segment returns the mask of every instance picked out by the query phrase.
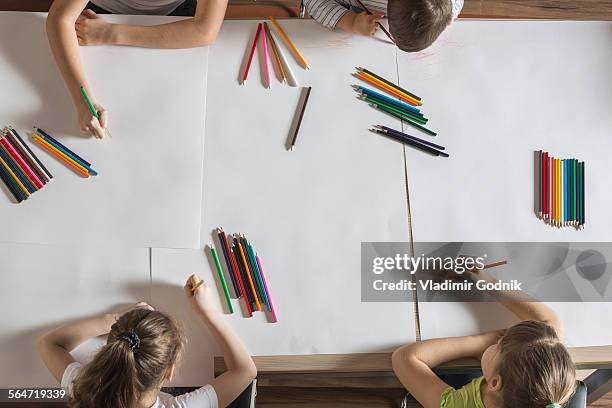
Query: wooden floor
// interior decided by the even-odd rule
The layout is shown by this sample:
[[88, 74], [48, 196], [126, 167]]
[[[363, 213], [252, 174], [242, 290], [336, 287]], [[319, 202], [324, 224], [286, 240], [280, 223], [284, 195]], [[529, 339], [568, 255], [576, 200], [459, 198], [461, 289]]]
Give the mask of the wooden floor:
[[[465, 5], [460, 17], [469, 18], [523, 18], [585, 20], [601, 20], [612, 21], [612, 0], [465, 0]], [[272, 14], [279, 17], [297, 16], [299, 9], [300, 0], [230, 0], [227, 16], [229, 18], [261, 18]], [[47, 11], [53, 0], [0, 0], [0, 10]]]

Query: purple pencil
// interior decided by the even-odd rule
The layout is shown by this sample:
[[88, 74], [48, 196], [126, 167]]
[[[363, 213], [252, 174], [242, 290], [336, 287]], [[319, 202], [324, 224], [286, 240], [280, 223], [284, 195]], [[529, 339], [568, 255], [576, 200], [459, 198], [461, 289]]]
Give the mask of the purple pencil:
[[278, 317], [276, 313], [276, 309], [275, 309], [273, 300], [270, 293], [265, 276], [265, 273], [258, 255], [256, 255], [256, 258], [259, 269], [261, 273], [261, 277], [263, 282], [265, 291], [269, 301], [272, 317], [274, 323], [278, 322]]

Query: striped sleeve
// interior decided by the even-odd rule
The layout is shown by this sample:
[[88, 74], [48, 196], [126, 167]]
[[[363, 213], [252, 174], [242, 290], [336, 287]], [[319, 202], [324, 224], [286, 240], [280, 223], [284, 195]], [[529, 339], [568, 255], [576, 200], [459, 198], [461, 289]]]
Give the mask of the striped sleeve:
[[457, 18], [461, 11], [464, 5], [464, 0], [452, 0], [453, 17], [456, 18]]
[[327, 28], [334, 29], [339, 20], [350, 10], [346, 7], [334, 0], [304, 0], [305, 7], [312, 18]]

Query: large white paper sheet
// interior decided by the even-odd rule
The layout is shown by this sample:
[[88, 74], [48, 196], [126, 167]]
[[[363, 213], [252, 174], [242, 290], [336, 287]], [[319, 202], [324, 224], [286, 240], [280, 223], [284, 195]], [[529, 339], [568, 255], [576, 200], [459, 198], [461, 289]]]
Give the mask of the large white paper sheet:
[[[110, 311], [113, 307], [149, 300], [150, 280], [148, 249], [126, 249], [84, 248], [27, 244], [0, 244], [0, 268], [4, 280], [0, 288], [0, 296], [3, 305], [0, 311], [0, 359], [2, 366], [0, 373], [0, 388], [58, 386], [44, 365], [37, 352], [37, 340], [39, 336], [52, 329], [75, 319]], [[94, 339], [85, 343], [76, 350], [76, 357], [85, 362], [105, 339]]]
[[[612, 191], [609, 187], [609, 165], [606, 152], [612, 148], [609, 132], [612, 122], [609, 110], [612, 105], [612, 55], [609, 51], [611, 23], [553, 22], [510, 22], [458, 21], [450, 28], [435, 45], [422, 53], [410, 54], [400, 53], [398, 57], [400, 83], [423, 97], [424, 109], [431, 117], [430, 126], [439, 132], [436, 143], [444, 144], [452, 157], [445, 160], [437, 160], [415, 151], [409, 151], [408, 167], [414, 238], [422, 241], [609, 241], [612, 219], [609, 215]], [[586, 228], [580, 232], [570, 228], [556, 229], [545, 224], [534, 215], [534, 151], [542, 149], [559, 158], [577, 158], [586, 161]], [[516, 320], [504, 309], [480, 305], [428, 303], [421, 302], [420, 307], [423, 338], [468, 334], [504, 327]], [[567, 341], [573, 345], [608, 344], [612, 333], [605, 325], [595, 324], [595, 317], [609, 315], [610, 306], [604, 303], [582, 304], [553, 304], [566, 323]]]
[[[202, 167], [208, 49], [174, 50], [153, 50], [125, 47], [81, 47], [82, 58], [88, 77], [99, 101], [109, 111], [111, 138], [100, 141], [82, 136], [79, 131], [74, 107], [50, 52], [45, 32], [45, 15], [26, 13], [0, 13], [0, 84], [4, 97], [0, 99], [0, 125], [13, 124], [23, 137], [34, 124], [43, 128], [90, 162], [101, 175], [88, 179], [81, 178], [32, 142], [31, 147], [56, 178], [44, 188], [22, 204], [13, 204], [8, 190], [0, 191], [0, 212], [3, 223], [0, 241], [65, 244], [113, 242], [118, 245], [137, 247], [155, 246], [177, 248], [198, 247], [201, 203]], [[149, 24], [173, 21], [163, 17], [109, 17], [115, 21]]]

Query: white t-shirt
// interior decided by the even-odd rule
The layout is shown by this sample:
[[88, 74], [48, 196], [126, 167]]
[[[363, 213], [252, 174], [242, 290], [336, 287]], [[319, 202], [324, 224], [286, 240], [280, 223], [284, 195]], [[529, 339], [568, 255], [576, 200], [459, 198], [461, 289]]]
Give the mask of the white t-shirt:
[[112, 13], [119, 14], [140, 15], [140, 14], [163, 15], [168, 15], [184, 2], [186, 0], [92, 0], [92, 3]]
[[[207, 385], [192, 392], [175, 397], [166, 393], [160, 392], [155, 403], [150, 408], [213, 408], [218, 408], [218, 401], [216, 393], [214, 389], [211, 385]], [[75, 362], [67, 366], [62, 377], [61, 386], [69, 395], [72, 391], [72, 384], [82, 367], [81, 363]]]

